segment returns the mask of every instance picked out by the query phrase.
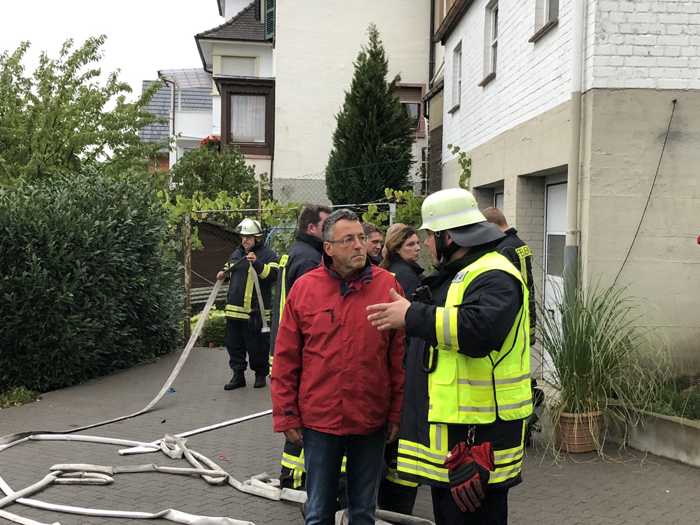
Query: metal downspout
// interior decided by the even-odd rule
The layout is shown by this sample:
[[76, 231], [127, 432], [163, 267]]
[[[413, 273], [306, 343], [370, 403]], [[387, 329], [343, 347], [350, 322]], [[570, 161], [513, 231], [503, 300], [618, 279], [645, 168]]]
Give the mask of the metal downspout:
[[159, 70], [158, 75], [160, 80], [167, 84], [170, 84], [171, 91], [170, 96], [170, 107], [169, 130], [169, 141], [173, 139], [174, 155], [174, 159], [177, 163], [177, 146], [175, 134], [175, 106], [176, 108], [175, 100], [176, 100], [175, 96], [176, 86], [175, 81], [169, 79], [162, 75]]
[[564, 278], [566, 286], [577, 286], [579, 277], [579, 254], [580, 236], [579, 213], [579, 187], [581, 156], [582, 100], [584, 70], [585, 28], [588, 2], [585, 0], [575, 0], [573, 4], [572, 75], [571, 114], [571, 140], [568, 164], [567, 191], [567, 224], [564, 265]]

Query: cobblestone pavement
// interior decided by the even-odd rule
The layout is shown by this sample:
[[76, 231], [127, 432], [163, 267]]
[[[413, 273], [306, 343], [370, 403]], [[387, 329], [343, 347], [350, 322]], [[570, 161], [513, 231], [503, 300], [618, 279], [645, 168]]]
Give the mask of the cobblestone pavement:
[[[605, 462], [590, 454], [556, 463], [542, 451], [528, 450], [524, 483], [510, 492], [511, 524], [589, 524], [622, 525], [667, 524], [688, 525], [700, 523], [700, 469], [647, 455], [611, 452], [614, 458]], [[258, 524], [303, 524], [297, 506], [242, 494], [229, 487], [213, 487], [198, 479], [154, 473], [119, 475], [113, 485], [101, 487], [53, 486], [33, 497], [44, 501], [89, 507], [154, 512], [168, 507], [197, 514], [247, 519]], [[110, 436], [146, 441], [264, 410], [270, 407], [269, 389], [251, 389], [252, 377], [246, 389], [226, 392], [221, 388], [229, 378], [225, 351], [203, 349], [194, 351], [173, 389], [153, 412], [137, 418], [84, 432], [91, 435]], [[0, 435], [27, 430], [63, 430], [137, 411], [155, 395], [177, 358], [169, 355], [159, 361], [71, 388], [45, 394], [39, 402], [0, 411]], [[120, 457], [115, 446], [61, 442], [24, 443], [0, 453], [0, 474], [16, 491], [41, 479], [52, 464], [72, 462], [114, 465], [153, 463], [164, 465], [182, 464], [159, 453]], [[277, 474], [282, 439], [271, 431], [271, 418], [266, 417], [189, 438], [190, 447], [212, 458], [240, 480], [264, 471]], [[144, 520], [93, 518], [49, 512], [14, 504], [4, 510], [43, 521], [67, 524], [154, 523]], [[429, 490], [420, 490], [415, 514], [432, 519]]]

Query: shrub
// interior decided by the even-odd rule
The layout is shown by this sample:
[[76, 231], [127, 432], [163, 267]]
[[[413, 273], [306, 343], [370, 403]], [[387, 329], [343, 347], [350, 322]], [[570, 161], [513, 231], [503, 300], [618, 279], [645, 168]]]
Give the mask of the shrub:
[[[202, 329], [199, 339], [200, 344], [207, 345], [212, 344], [219, 347], [225, 345], [226, 325], [226, 319], [224, 311], [213, 308], [209, 313], [208, 318]], [[199, 317], [200, 313], [191, 318], [191, 326], [193, 331]]]
[[178, 321], [182, 302], [176, 261], [164, 254], [163, 247], [167, 229], [163, 210], [156, 198], [151, 181], [137, 178], [74, 175], [66, 178], [58, 177], [0, 192], [0, 317], [4, 322], [0, 334], [0, 392], [18, 384], [34, 390], [43, 391], [70, 385], [170, 352], [178, 344]]
[[238, 195], [245, 192], [251, 195], [257, 195], [257, 186], [254, 168], [246, 163], [245, 158], [236, 147], [223, 147], [221, 151], [214, 148], [205, 146], [187, 152], [173, 167], [171, 171], [171, 179], [176, 188], [176, 193], [191, 199], [197, 191], [206, 198], [214, 199], [221, 192], [226, 192]]
[[654, 410], [663, 414], [672, 415], [691, 419], [700, 420], [700, 377], [694, 378], [687, 376], [682, 376], [669, 381], [665, 384], [660, 396], [654, 406]]
[[29, 390], [24, 387], [16, 387], [10, 389], [5, 392], [0, 393], [0, 409], [5, 408], [22, 405], [36, 400], [40, 397], [37, 392]]

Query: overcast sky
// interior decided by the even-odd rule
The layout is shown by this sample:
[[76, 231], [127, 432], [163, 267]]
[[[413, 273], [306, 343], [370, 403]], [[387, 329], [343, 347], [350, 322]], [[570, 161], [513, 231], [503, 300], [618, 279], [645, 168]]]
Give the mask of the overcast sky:
[[32, 43], [26, 66], [33, 71], [39, 51], [45, 50], [55, 58], [62, 43], [68, 38], [73, 38], [78, 43], [93, 35], [106, 34], [108, 38], [103, 50], [102, 72], [121, 70], [120, 79], [129, 83], [137, 94], [141, 94], [141, 80], [157, 78], [158, 69], [202, 68], [194, 38], [195, 34], [223, 23], [224, 19], [219, 16], [216, 0], [2, 0], [0, 11], [0, 51], [13, 50], [25, 39]]

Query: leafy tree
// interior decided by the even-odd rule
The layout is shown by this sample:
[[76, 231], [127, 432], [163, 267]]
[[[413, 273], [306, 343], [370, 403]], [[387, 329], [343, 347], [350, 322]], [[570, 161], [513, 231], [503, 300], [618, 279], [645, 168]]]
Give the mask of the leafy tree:
[[395, 92], [400, 76], [387, 83], [388, 62], [377, 28], [370, 24], [368, 45], [363, 47], [354, 63], [355, 71], [350, 91], [346, 93], [343, 108], [337, 116], [337, 127], [333, 137], [333, 146], [326, 170], [326, 180], [328, 196], [335, 203], [362, 203], [383, 199], [385, 188], [405, 189], [409, 186], [408, 175], [413, 160], [411, 150], [414, 134], [411, 120]]
[[57, 58], [50, 58], [45, 52], [41, 54], [38, 66], [30, 76], [26, 73], [22, 63], [30, 43], [24, 42], [15, 51], [2, 53], [0, 57], [0, 176], [0, 185], [14, 185], [19, 179], [34, 180], [61, 175], [104, 172], [121, 173], [135, 169], [146, 169], [148, 161], [162, 145], [141, 143], [137, 132], [144, 126], [159, 119], [147, 112], [145, 106], [159, 86], [157, 82], [135, 102], [127, 102], [126, 96], [132, 91], [129, 85], [118, 80], [118, 72], [111, 73], [103, 83], [99, 83], [101, 50], [106, 38], [104, 35], [87, 39], [81, 46], [76, 48], [70, 39], [64, 43]]
[[171, 171], [171, 181], [177, 194], [190, 198], [197, 192], [207, 198], [214, 198], [221, 192], [238, 195], [246, 193], [257, 196], [257, 185], [254, 168], [247, 164], [244, 157], [236, 147], [220, 147], [218, 141], [208, 141], [200, 147], [185, 154], [173, 167]]

